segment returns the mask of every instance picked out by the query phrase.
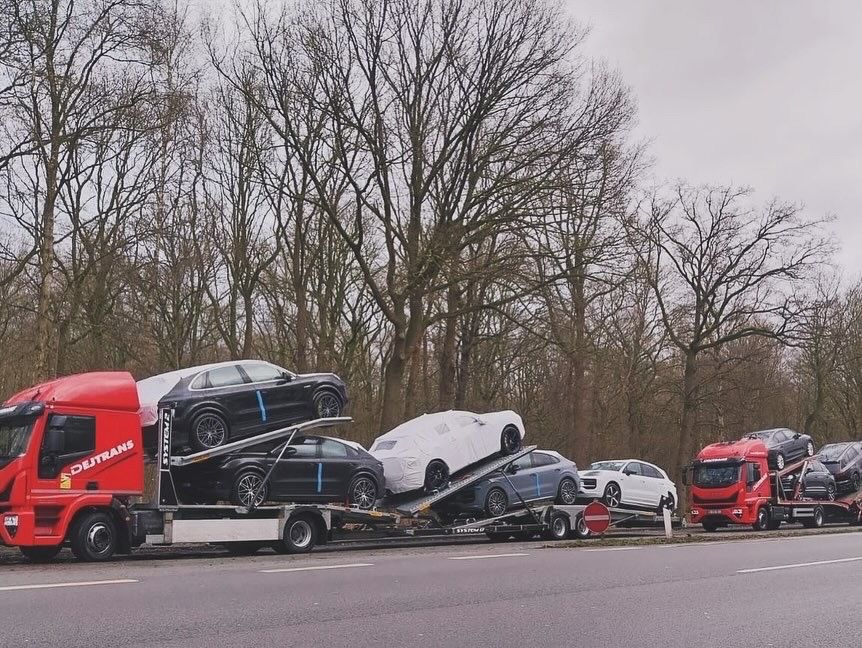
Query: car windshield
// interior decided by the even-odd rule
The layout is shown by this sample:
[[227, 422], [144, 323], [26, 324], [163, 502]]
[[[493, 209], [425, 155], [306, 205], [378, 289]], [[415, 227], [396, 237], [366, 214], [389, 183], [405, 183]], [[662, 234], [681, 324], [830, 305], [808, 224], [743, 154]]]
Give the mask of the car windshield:
[[740, 478], [741, 464], [737, 463], [718, 463], [716, 464], [706, 464], [696, 465], [693, 470], [692, 483], [697, 486], [710, 488], [711, 487], [726, 487], [738, 482]]
[[821, 448], [819, 455], [824, 462], [835, 462], [841, 459], [841, 455], [846, 451], [847, 445], [845, 444], [830, 444]]
[[17, 457], [25, 452], [33, 428], [34, 418], [20, 418], [0, 420], [0, 465], [7, 463], [13, 458]]
[[626, 462], [622, 461], [605, 461], [601, 462], [592, 463], [589, 469], [594, 470], [620, 471]]

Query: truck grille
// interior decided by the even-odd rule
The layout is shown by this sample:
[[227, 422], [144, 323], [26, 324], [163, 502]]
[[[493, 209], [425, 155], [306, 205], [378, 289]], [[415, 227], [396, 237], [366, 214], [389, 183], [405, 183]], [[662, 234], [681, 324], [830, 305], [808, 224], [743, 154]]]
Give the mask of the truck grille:
[[737, 504], [736, 500], [702, 498], [694, 495], [692, 499], [693, 503], [704, 507], [715, 508], [724, 508], [736, 506]]

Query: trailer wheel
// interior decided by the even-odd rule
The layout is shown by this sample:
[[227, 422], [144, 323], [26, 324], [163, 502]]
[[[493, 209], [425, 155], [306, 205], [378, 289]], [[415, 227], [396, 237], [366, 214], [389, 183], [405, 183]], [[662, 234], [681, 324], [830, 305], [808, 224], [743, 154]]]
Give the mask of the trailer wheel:
[[822, 527], [824, 520], [824, 516], [823, 511], [821, 507], [816, 507], [813, 515], [810, 520], [804, 520], [802, 523], [803, 527], [808, 528], [818, 528]]
[[117, 530], [113, 520], [108, 513], [98, 510], [82, 514], [73, 524], [69, 534], [70, 543], [73, 554], [80, 560], [87, 562], [99, 562], [109, 560], [117, 550], [118, 542]]
[[552, 514], [548, 528], [543, 534], [544, 538], [550, 540], [564, 540], [569, 536], [570, 530], [570, 525], [569, 518], [566, 514]]
[[508, 425], [504, 427], [501, 436], [501, 448], [502, 454], [507, 455], [514, 454], [520, 451], [522, 447], [522, 440], [520, 432], [516, 426], [512, 425]]
[[758, 531], [762, 531], [767, 529], [769, 524], [770, 519], [769, 512], [766, 506], [762, 506], [758, 509], [755, 522], [752, 525], [753, 530]]
[[584, 517], [582, 513], [579, 513], [575, 519], [574, 532], [575, 537], [579, 539], [587, 539], [591, 537], [591, 531], [587, 528]]
[[317, 527], [314, 520], [308, 515], [298, 515], [289, 519], [286, 523], [283, 536], [282, 545], [286, 553], [294, 554], [305, 553], [309, 552], [315, 546], [317, 539]]
[[54, 546], [23, 546], [19, 548], [21, 552], [30, 563], [47, 563], [54, 559], [61, 549], [60, 545]]

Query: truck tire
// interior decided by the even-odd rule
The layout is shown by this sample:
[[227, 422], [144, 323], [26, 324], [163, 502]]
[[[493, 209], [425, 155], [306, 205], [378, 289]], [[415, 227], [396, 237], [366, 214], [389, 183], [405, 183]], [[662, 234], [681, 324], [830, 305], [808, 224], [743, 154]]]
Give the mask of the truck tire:
[[587, 528], [584, 517], [582, 513], [581, 513], [576, 516], [573, 532], [576, 538], [581, 539], [587, 539], [591, 537], [591, 531]]
[[823, 526], [824, 518], [823, 511], [821, 507], [816, 507], [813, 515], [810, 520], [804, 520], [802, 524], [804, 528], [819, 528]]
[[770, 521], [770, 517], [768, 509], [766, 506], [761, 506], [757, 512], [755, 521], [752, 525], [753, 530], [758, 531], [764, 531], [769, 527]]
[[703, 521], [702, 526], [705, 531], [711, 533], [715, 532], [718, 528], [718, 524], [711, 522]]
[[318, 534], [317, 525], [310, 515], [297, 515], [289, 519], [285, 525], [281, 549], [284, 553], [293, 554], [309, 553], [316, 544]]
[[118, 535], [116, 526], [110, 514], [103, 511], [97, 510], [84, 513], [75, 520], [69, 533], [69, 540], [73, 554], [80, 560], [86, 562], [100, 562], [109, 560], [114, 554], [118, 547]]
[[543, 537], [548, 540], [563, 540], [567, 539], [571, 531], [569, 518], [566, 514], [558, 513], [552, 515], [549, 521], [548, 529], [543, 533]]
[[23, 546], [19, 548], [21, 552], [30, 563], [47, 563], [54, 559], [61, 549], [60, 545], [54, 546]]

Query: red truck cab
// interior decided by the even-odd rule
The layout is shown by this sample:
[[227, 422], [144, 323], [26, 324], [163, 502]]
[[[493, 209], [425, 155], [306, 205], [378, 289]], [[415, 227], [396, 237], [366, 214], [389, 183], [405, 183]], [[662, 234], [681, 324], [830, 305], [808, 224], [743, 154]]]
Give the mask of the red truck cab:
[[759, 530], [765, 528], [769, 521], [768, 504], [772, 495], [768, 464], [768, 450], [763, 442], [755, 439], [746, 439], [739, 441], [716, 443], [703, 447], [690, 467], [689, 477], [691, 498], [690, 520], [694, 524], [701, 524], [707, 532], [731, 524], [750, 525]]
[[[24, 553], [35, 559], [53, 557], [65, 541], [69, 541], [74, 552], [97, 551], [106, 538], [104, 534], [119, 534], [124, 527], [125, 508], [133, 497], [143, 495], [144, 467], [138, 395], [134, 380], [128, 372], [96, 372], [61, 378], [31, 387], [14, 395], [0, 407], [0, 544], [20, 546]], [[122, 538], [110, 537], [111, 542], [123, 544]]]

